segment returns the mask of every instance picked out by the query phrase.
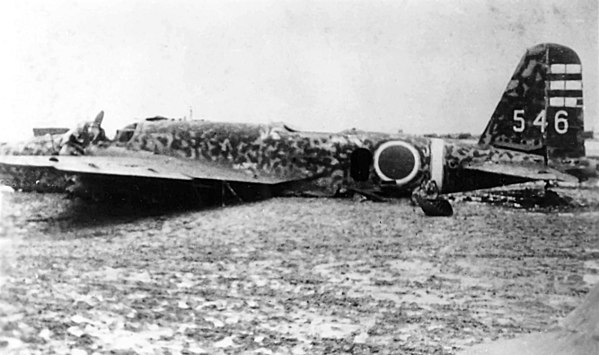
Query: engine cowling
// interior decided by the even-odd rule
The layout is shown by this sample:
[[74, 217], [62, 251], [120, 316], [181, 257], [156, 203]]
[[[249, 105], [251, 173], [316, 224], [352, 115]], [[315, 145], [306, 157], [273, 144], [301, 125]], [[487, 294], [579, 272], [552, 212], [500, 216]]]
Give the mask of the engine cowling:
[[421, 159], [419, 151], [410, 143], [403, 141], [388, 141], [379, 146], [374, 153], [374, 167], [376, 172], [380, 179], [386, 182], [393, 182], [398, 186], [404, 186], [415, 179], [421, 167]]

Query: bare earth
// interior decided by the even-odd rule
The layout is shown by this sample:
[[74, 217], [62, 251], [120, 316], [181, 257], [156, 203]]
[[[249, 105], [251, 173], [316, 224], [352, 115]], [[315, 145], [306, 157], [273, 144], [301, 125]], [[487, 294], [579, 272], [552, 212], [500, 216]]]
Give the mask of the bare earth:
[[532, 211], [457, 199], [453, 203], [456, 215], [450, 218], [429, 218], [407, 202], [376, 203], [345, 199], [283, 198], [237, 206], [155, 215], [127, 210], [116, 210], [65, 200], [58, 194], [5, 194], [1, 241], [0, 308], [0, 353], [37, 354], [90, 354], [95, 353], [132, 354], [298, 354], [341, 353], [360, 354], [450, 354], [484, 340], [513, 337], [520, 334], [550, 329], [579, 303], [599, 277], [599, 190], [556, 189], [583, 205], [558, 211]]

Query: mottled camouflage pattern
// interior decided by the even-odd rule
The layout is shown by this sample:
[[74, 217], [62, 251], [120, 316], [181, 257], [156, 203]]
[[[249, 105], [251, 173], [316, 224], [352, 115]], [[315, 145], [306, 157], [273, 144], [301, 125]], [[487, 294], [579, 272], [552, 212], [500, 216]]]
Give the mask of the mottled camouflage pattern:
[[[82, 149], [70, 147], [72, 139], [65, 139], [60, 147], [61, 153], [74, 151], [78, 154], [123, 156], [133, 154], [137, 151], [146, 151], [185, 159], [215, 162], [238, 170], [275, 176], [290, 181], [303, 181], [296, 189], [332, 195], [357, 184], [362, 188], [394, 190], [394, 183], [383, 183], [370, 164], [368, 181], [356, 183], [350, 175], [352, 153], [359, 147], [373, 153], [383, 142], [399, 140], [412, 144], [420, 154], [421, 168], [413, 180], [397, 189], [410, 191], [431, 177], [430, 169], [431, 155], [429, 138], [379, 133], [351, 132], [337, 134], [327, 133], [299, 132], [288, 129], [283, 125], [264, 125], [225, 123], [198, 121], [155, 120], [138, 122], [119, 131], [114, 141], [100, 140]], [[523, 163], [542, 160], [539, 156], [490, 147], [485, 147], [454, 141], [446, 141], [443, 160], [445, 173], [443, 192], [471, 189], [482, 184], [486, 186], [503, 184], [495, 179], [489, 179], [463, 184], [468, 178], [462, 168], [468, 163], [487, 160], [497, 162]], [[80, 137], [86, 134], [85, 125], [81, 125], [79, 130], [73, 133]]]
[[[132, 151], [141, 150], [188, 159], [195, 159], [216, 162], [238, 170], [252, 172], [259, 171], [264, 174], [279, 177], [290, 181], [310, 180], [312, 189], [324, 191], [328, 194], [335, 194], [342, 186], [350, 184], [349, 172], [351, 155], [357, 148], [363, 148], [373, 152], [379, 145], [388, 140], [399, 139], [407, 141], [417, 147], [421, 155], [422, 166], [417, 177], [407, 188], [412, 188], [419, 184], [422, 178], [428, 176], [430, 159], [429, 140], [421, 137], [411, 137], [378, 133], [353, 132], [334, 134], [330, 133], [298, 132], [289, 129], [283, 125], [273, 125], [237, 124], [200, 121], [183, 121], [159, 120], [141, 122], [136, 125], [132, 125], [120, 131], [111, 150], [116, 147]], [[378, 185], [379, 181], [372, 171], [373, 183]]]
[[[20, 167], [14, 167], [0, 166], [0, 183], [17, 189], [21, 189], [25, 191], [58, 192], [64, 191], [68, 184], [68, 176], [50, 169], [39, 169]], [[28, 141], [11, 144], [4, 143], [0, 143], [0, 155], [55, 155], [59, 154], [62, 142], [62, 136], [58, 135], [47, 135], [35, 137]]]
[[[329, 195], [357, 184], [350, 175], [352, 153], [360, 147], [373, 153], [383, 143], [397, 140], [410, 143], [419, 151], [422, 164], [419, 172], [411, 182], [397, 189], [411, 191], [423, 181], [431, 178], [431, 142], [429, 138], [395, 134], [375, 133], [348, 131], [336, 134], [331, 133], [298, 132], [288, 129], [283, 125], [262, 125], [221, 123], [202, 121], [184, 121], [160, 120], [156, 121], [144, 121], [122, 130], [109, 148], [105, 147], [95, 150], [94, 154], [123, 149], [127, 151], [147, 151], [189, 159], [205, 160], [226, 165], [234, 169], [252, 172], [256, 171], [290, 180], [308, 180], [311, 185], [302, 184], [300, 188], [312, 191], [319, 190]], [[443, 192], [459, 191], [500, 185], [527, 180], [519, 178], [485, 176], [462, 169], [468, 164], [487, 161], [507, 165], [543, 164], [543, 156], [489, 146], [483, 146], [456, 141], [445, 140]], [[359, 186], [378, 190], [382, 187], [393, 190], [394, 184], [382, 182], [371, 164], [369, 179]]]
[[9, 144], [10, 143], [0, 143], [0, 155], [58, 155], [61, 145], [62, 136], [58, 135], [53, 136], [48, 134], [47, 135], [35, 137], [30, 140], [26, 141]]
[[101, 126], [104, 115], [102, 110], [93, 121], [87, 122], [87, 121], [80, 124], [75, 128], [69, 131], [62, 137], [60, 147], [61, 145], [60, 155], [85, 155], [85, 149], [91, 145], [101, 145], [108, 140], [104, 130]]
[[[546, 105], [545, 94], [545, 86], [547, 67], [545, 59], [546, 50], [545, 45], [539, 45], [528, 50], [521, 60], [491, 118], [479, 142], [482, 145], [501, 147], [531, 152], [538, 152], [543, 148], [544, 142], [542, 134], [538, 128], [532, 125], [533, 120]], [[520, 133], [514, 131], [514, 112], [518, 109], [525, 109], [526, 125], [524, 131]]]
[[[509, 166], [531, 164], [540, 165], [544, 165], [544, 158], [535, 154], [531, 154], [489, 146], [474, 145], [455, 140], [447, 140], [445, 144], [444, 167], [444, 179], [442, 192], [446, 193], [462, 191], [466, 191], [492, 187], [527, 181], [527, 179], [509, 176]], [[501, 176], [494, 174], [487, 174], [464, 169], [469, 164], [489, 162], [506, 165], [506, 174]]]
[[[550, 73], [550, 64], [580, 64], [580, 60], [574, 51], [566, 47], [555, 44], [541, 44], [528, 49], [513, 75], [484, 132], [479, 141], [481, 145], [498, 147], [542, 155], [546, 155], [550, 158], [577, 157], [584, 156], [584, 141], [582, 136], [584, 129], [583, 108], [579, 107], [557, 108], [549, 105], [549, 98], [556, 96], [568, 96], [565, 92], [550, 90], [549, 81], [554, 80], [582, 80], [581, 74], [556, 74]], [[564, 110], [568, 112], [569, 128], [567, 134], [558, 134], [555, 129], [554, 121], [557, 110]], [[546, 110], [546, 130], [542, 133], [540, 125], [533, 125], [534, 121], [542, 110]], [[524, 126], [520, 133], [520, 122], [514, 117], [519, 115], [516, 110], [523, 110]]]
[[[47, 135], [35, 137], [30, 140], [13, 144], [0, 143], [0, 155], [85, 155], [85, 149], [92, 145], [101, 146], [107, 141], [104, 129], [101, 128], [104, 113], [102, 110], [93, 121], [85, 121], [63, 135]], [[0, 183], [26, 191], [53, 192], [63, 192], [71, 183], [71, 176], [49, 169], [0, 166]]]
[[[142, 152], [173, 156], [184, 160], [214, 163], [256, 176], [276, 177], [285, 186], [278, 192], [289, 193], [318, 193], [328, 195], [355, 188], [383, 194], [413, 190], [432, 178], [431, 139], [398, 134], [374, 133], [351, 130], [335, 133], [298, 132], [280, 124], [267, 125], [173, 120], [158, 117], [131, 124], [118, 131], [114, 140], [108, 140], [100, 126], [103, 116], [101, 112], [93, 122], [86, 123], [71, 131], [60, 141], [58, 149], [61, 155], [130, 156]], [[544, 134], [532, 122], [542, 110], [552, 110], [546, 103], [553, 93], [547, 90], [548, 69], [552, 63], [579, 63], [578, 56], [568, 48], [551, 44], [542, 44], [529, 49], [520, 63], [478, 145], [446, 139], [442, 154], [443, 181], [436, 181], [444, 193], [497, 186], [526, 181], [534, 178], [508, 172], [511, 167], [529, 166], [533, 172], [548, 165], [578, 176], [597, 175], [596, 165], [584, 159], [570, 158], [584, 152], [584, 147], [579, 140], [582, 127], [582, 107], [573, 108], [568, 118], [571, 130], [557, 137], [549, 128]], [[372, 162], [362, 168], [368, 173], [365, 179], [352, 176], [352, 158], [358, 153], [373, 156], [379, 146], [390, 141], [403, 141], [414, 147], [420, 156], [421, 165], [413, 179], [401, 185], [381, 180]], [[55, 154], [57, 150], [55, 139], [51, 149], [28, 145], [4, 152], [4, 154]], [[517, 108], [524, 110], [522, 133], [515, 130], [514, 112]], [[48, 179], [66, 181], [63, 176], [51, 175], [45, 170], [33, 177], [36, 184], [48, 174]], [[467, 168], [485, 163], [500, 167], [500, 171]], [[21, 177], [26, 175], [4, 167], [5, 172]], [[18, 187], [24, 181], [13, 181], [13, 186]], [[399, 159], [392, 164], [409, 164]], [[548, 127], [552, 127], [553, 121], [548, 117]]]
[[579, 158], [573, 158], [555, 159], [549, 162], [551, 166], [561, 171], [563, 171], [576, 177], [581, 181], [586, 181], [586, 180], [599, 178], [599, 160], [585, 157]]
[[[319, 192], [325, 195], [332, 195], [356, 185], [363, 189], [370, 189], [382, 193], [398, 190], [411, 191], [425, 181], [431, 178], [431, 141], [427, 138], [393, 134], [360, 132], [332, 133], [296, 132], [282, 125], [263, 125], [198, 121], [155, 120], [139, 122], [128, 126], [118, 132], [115, 140], [97, 140], [83, 149], [70, 147], [74, 141], [67, 138], [59, 142], [55, 137], [52, 144], [49, 140], [37, 138], [27, 144], [4, 150], [3, 154], [55, 154], [57, 149], [63, 154], [70, 152], [87, 155], [129, 156], [139, 151], [144, 151], [176, 157], [187, 160], [208, 161], [253, 174], [257, 172], [299, 183], [285, 190], [285, 193], [308, 193]], [[467, 164], [488, 161], [500, 164], [543, 164], [542, 156], [488, 146], [481, 146], [448, 139], [445, 143], [443, 162], [444, 173], [441, 192], [449, 192], [496, 186], [526, 180], [512, 177], [487, 176], [464, 169]], [[410, 143], [420, 152], [421, 168], [412, 181], [400, 187], [381, 181], [370, 164], [368, 181], [355, 182], [350, 175], [352, 153], [357, 149], [365, 149], [373, 154], [378, 147], [385, 142], [398, 140]], [[33, 183], [39, 191], [42, 187], [63, 188], [68, 180], [65, 175], [53, 173], [47, 170], [35, 171], [39, 175], [23, 174], [24, 168], [14, 169], [8, 173], [19, 178], [9, 185], [19, 188], [31, 189]], [[85, 134], [91, 134], [82, 124], [79, 129], [72, 132], [82, 139]], [[43, 183], [40, 187], [40, 181], [57, 181], [54, 183]]]

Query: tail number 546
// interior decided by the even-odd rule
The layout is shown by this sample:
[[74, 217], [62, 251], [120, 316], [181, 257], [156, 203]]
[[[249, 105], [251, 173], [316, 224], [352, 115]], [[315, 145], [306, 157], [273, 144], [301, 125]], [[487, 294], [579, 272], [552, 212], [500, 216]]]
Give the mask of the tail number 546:
[[[568, 116], [568, 112], [564, 110], [560, 110], [555, 113], [554, 120], [554, 127], [555, 131], [559, 134], [564, 134], [568, 132], [569, 127]], [[518, 132], [519, 133], [524, 131], [526, 127], [526, 121], [524, 117], [524, 109], [514, 110], [513, 115], [514, 124], [513, 128], [514, 132]], [[547, 125], [546, 118], [546, 110], [541, 110], [531, 125], [540, 127], [541, 132], [544, 133]]]

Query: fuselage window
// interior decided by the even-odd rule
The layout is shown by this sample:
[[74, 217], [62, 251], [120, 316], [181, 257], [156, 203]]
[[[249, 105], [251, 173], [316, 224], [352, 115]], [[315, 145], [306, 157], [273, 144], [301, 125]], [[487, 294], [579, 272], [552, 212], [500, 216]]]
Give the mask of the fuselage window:
[[367, 149], [362, 148], [358, 148], [351, 153], [350, 160], [351, 164], [350, 171], [350, 176], [356, 181], [362, 182], [368, 180], [371, 166], [373, 161], [372, 153]]

